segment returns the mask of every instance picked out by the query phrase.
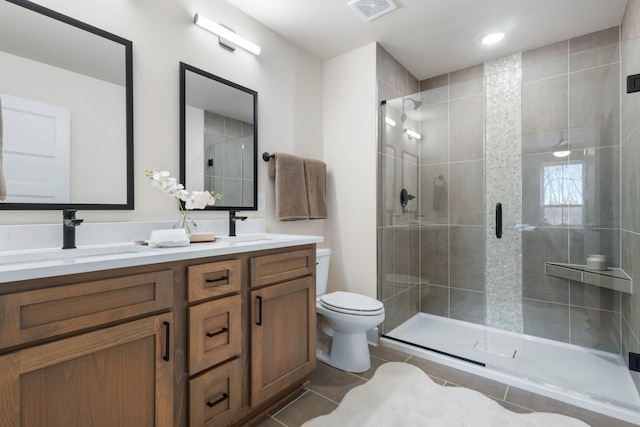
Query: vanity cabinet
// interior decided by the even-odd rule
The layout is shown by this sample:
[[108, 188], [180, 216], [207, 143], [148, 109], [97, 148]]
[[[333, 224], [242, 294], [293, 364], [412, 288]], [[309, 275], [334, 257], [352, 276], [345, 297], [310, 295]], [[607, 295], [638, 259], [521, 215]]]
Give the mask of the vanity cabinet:
[[[173, 304], [173, 284], [171, 270], [125, 276], [0, 295], [0, 426], [132, 426], [170, 426], [173, 422], [173, 381], [172, 334], [173, 314], [169, 311]], [[28, 282], [29, 287], [48, 286], [51, 280]]]
[[303, 379], [315, 369], [316, 359], [315, 352], [316, 340], [315, 285], [315, 250], [305, 249], [251, 258], [252, 288], [264, 286], [251, 292], [251, 404], [256, 405], [274, 396], [282, 390]]
[[161, 427], [248, 426], [270, 410], [297, 396], [304, 388], [307, 376], [315, 367], [315, 243], [295, 246], [179, 260], [10, 282], [0, 284], [0, 427], [47, 426]]

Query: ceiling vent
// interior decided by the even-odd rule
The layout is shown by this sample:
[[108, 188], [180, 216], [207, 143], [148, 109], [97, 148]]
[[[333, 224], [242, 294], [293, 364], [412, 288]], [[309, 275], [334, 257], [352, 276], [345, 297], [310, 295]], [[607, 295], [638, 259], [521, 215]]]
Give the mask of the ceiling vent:
[[352, 8], [366, 21], [371, 21], [396, 9], [397, 7], [392, 0], [352, 0], [347, 4]]

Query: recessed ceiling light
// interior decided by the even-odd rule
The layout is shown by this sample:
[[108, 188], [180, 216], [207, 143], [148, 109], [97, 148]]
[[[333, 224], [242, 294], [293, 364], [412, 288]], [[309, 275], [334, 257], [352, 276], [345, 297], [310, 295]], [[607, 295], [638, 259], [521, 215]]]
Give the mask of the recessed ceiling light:
[[504, 38], [505, 34], [501, 32], [494, 32], [496, 33], [491, 33], [484, 36], [480, 41], [484, 44], [494, 44], [500, 41]]

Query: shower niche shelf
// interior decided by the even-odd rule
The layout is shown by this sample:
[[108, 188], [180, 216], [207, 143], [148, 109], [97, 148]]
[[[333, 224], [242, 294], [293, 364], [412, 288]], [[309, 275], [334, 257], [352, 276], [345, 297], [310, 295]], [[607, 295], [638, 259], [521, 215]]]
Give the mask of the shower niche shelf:
[[572, 280], [629, 294], [632, 294], [632, 280], [621, 268], [610, 268], [602, 271], [589, 269], [584, 265], [571, 264], [551, 262], [545, 262], [545, 274]]

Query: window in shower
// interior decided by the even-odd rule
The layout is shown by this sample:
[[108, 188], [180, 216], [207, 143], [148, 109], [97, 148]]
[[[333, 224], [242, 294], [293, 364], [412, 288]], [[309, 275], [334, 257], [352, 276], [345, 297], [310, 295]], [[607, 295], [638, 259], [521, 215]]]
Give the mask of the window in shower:
[[545, 165], [542, 169], [542, 222], [551, 225], [583, 225], [583, 163], [571, 163], [573, 164], [551, 165]]

